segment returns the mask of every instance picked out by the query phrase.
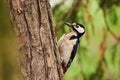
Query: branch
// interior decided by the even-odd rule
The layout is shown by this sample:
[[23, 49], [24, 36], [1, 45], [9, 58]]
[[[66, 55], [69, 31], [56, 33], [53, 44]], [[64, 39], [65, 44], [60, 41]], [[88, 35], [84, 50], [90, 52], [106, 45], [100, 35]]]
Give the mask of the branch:
[[[57, 25], [54, 25], [58, 27], [55, 27], [56, 29], [55, 29], [55, 32], [57, 32], [58, 29], [63, 25], [63, 21], [62, 20], [64, 20], [64, 21], [69, 21], [73, 19], [70, 19], [71, 16], [74, 19], [76, 18], [76, 14], [77, 14], [77, 12], [80, 6], [81, 6], [80, 3], [81, 3], [81, 0], [74, 0], [72, 5], [74, 5], [74, 6], [71, 6], [71, 8], [69, 8], [69, 10], [66, 11], [63, 15], [58, 18], [57, 22], [59, 22], [59, 23], [57, 23]], [[70, 20], [69, 19], [70, 19]], [[62, 22], [61, 21], [62, 21]], [[57, 34], [57, 33], [56, 33]]]
[[107, 29], [114, 38], [119, 42], [120, 42], [120, 36], [118, 37], [110, 28], [107, 21], [106, 16], [106, 12], [104, 8], [102, 8], [103, 12], [104, 19], [106, 24]]

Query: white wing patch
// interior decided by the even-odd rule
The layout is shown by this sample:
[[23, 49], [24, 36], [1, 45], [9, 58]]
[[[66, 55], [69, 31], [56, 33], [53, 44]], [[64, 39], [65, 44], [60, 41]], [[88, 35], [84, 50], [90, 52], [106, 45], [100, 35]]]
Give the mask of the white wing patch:
[[84, 33], [85, 29], [84, 31], [84, 28], [78, 25], [80, 27], [77, 28], [76, 26], [75, 29], [80, 33]]

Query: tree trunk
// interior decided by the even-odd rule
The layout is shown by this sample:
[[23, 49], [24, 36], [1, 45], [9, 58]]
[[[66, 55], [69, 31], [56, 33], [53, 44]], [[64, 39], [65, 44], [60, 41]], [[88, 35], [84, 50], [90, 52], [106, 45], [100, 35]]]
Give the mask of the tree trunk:
[[49, 2], [49, 0], [9, 0], [10, 15], [11, 15], [12, 20], [15, 25], [15, 29], [20, 40], [19, 51], [19, 59], [20, 63], [19, 68], [20, 66], [20, 71], [21, 75], [20, 75], [23, 80], [62, 80], [62, 72], [60, 62], [60, 58], [56, 44], [54, 33], [52, 28], [51, 9]]

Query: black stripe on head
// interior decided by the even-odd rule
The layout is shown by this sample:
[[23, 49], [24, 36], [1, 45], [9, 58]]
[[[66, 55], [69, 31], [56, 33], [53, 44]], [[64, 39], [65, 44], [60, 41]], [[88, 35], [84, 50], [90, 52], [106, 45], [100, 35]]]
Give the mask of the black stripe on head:
[[80, 26], [83, 28], [85, 28], [82, 24], [78, 23], [76, 24]]
[[72, 27], [73, 30], [77, 33], [77, 37], [79, 38], [85, 33], [79, 33], [76, 29]]

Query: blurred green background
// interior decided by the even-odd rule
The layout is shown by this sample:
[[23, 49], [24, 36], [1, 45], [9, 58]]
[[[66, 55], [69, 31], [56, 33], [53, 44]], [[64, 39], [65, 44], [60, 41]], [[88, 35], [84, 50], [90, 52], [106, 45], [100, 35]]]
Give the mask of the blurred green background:
[[[86, 33], [85, 34], [82, 38], [80, 42], [80, 46], [79, 47], [78, 52], [71, 66], [67, 72], [66, 73], [64, 77], [65, 80], [120, 80], [120, 1], [118, 0], [51, 0], [51, 2], [53, 13], [53, 27], [54, 25], [56, 35], [58, 39], [64, 34], [70, 32], [69, 28], [64, 25], [64, 22], [69, 22], [73, 23], [74, 22], [78, 22], [84, 25], [86, 29]], [[0, 5], [0, 80], [19, 80], [17, 70], [17, 45], [18, 41], [15, 34], [14, 29], [10, 21], [8, 6], [7, 1], [5, 0], [1, 0]]]

